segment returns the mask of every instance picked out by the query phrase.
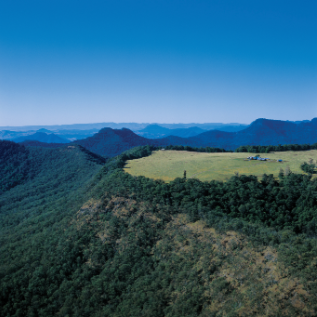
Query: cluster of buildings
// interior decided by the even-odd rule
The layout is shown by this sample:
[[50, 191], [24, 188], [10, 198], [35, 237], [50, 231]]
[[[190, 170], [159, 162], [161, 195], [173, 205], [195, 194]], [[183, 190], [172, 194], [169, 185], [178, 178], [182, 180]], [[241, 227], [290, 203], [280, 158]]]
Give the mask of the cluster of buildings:
[[[262, 158], [258, 156], [249, 156], [251, 157], [247, 157], [247, 159], [252, 160], [267, 161], [271, 159], [267, 158]], [[277, 162], [282, 162], [282, 160], [280, 159], [278, 159]]]
[[266, 161], [270, 159], [268, 158], [262, 158], [258, 156], [251, 156], [247, 158], [250, 160], [255, 160]]

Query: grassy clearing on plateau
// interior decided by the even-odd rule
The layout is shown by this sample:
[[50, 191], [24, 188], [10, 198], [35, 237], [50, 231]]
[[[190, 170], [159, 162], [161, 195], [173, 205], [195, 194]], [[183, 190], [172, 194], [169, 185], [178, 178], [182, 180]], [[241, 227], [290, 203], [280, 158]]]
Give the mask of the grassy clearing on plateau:
[[[288, 165], [292, 172], [297, 173], [303, 173], [299, 166], [304, 162], [310, 159], [317, 160], [317, 150], [311, 150], [307, 151], [300, 151], [296, 152], [292, 151], [269, 153], [263, 153], [260, 157], [266, 157], [275, 161], [251, 161], [245, 160], [248, 156], [255, 155], [251, 153], [205, 153], [181, 151], [155, 151], [151, 156], [128, 161], [124, 170], [134, 176], [143, 176], [155, 179], [161, 179], [167, 182], [171, 181], [177, 177], [182, 177], [185, 169], [187, 172], [187, 178], [197, 178], [203, 181], [217, 180], [224, 181], [228, 180], [236, 171], [240, 174], [253, 175], [260, 177], [265, 173], [272, 174], [277, 177], [281, 168], [285, 169]], [[283, 163], [276, 162], [277, 159], [282, 159]]]

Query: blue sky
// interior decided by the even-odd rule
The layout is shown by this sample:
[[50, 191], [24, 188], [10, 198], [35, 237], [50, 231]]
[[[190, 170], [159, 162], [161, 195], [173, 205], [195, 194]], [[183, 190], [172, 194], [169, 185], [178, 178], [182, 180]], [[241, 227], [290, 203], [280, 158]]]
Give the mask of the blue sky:
[[260, 117], [285, 120], [302, 120], [317, 117], [317, 1], [258, 1], [252, 0], [190, 1], [156, 0], [106, 1], [59, 1], [18, 1], [0, 1], [0, 126], [11, 125], [60, 124], [104, 122], [146, 122], [179, 123], [232, 122], [249, 123]]

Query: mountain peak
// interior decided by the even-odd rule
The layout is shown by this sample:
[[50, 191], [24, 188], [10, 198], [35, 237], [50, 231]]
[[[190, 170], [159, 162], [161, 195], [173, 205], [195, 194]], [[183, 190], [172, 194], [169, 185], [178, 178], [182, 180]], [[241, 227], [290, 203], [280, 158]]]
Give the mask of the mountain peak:
[[267, 119], [265, 118], [259, 118], [257, 119], [250, 124], [250, 126], [255, 125], [261, 125], [271, 121], [276, 121], [276, 122], [280, 120]]
[[48, 134], [49, 133], [53, 133], [53, 132], [47, 129], [43, 128], [40, 129], [35, 132], [41, 133], [45, 133]]
[[296, 124], [292, 122], [286, 121], [269, 119], [263, 118], [259, 118], [252, 122], [248, 128], [244, 130], [246, 130], [250, 128], [252, 129], [256, 127], [263, 126], [265, 126], [271, 129], [275, 129], [273, 130], [279, 129], [283, 129], [287, 127], [289, 128], [297, 126], [296, 125]]
[[108, 132], [113, 131], [113, 129], [109, 127], [105, 127], [105, 128], [100, 129], [98, 133], [107, 133]]
[[16, 138], [15, 138], [11, 140], [15, 142], [32, 141], [38, 141], [46, 143], [69, 143], [69, 141], [52, 133], [50, 134], [48, 134], [44, 132], [36, 132], [36, 133], [29, 135]]
[[152, 134], [155, 133], [161, 133], [165, 134], [169, 132], [171, 130], [167, 128], [165, 128], [157, 124], [151, 124], [149, 125], [145, 128], [141, 130], [139, 130], [139, 132], [152, 133]]

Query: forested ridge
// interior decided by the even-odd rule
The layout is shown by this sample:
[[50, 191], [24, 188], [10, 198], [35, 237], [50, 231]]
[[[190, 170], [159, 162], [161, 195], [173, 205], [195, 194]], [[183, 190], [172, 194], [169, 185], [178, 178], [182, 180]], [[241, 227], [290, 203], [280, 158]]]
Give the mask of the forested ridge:
[[14, 150], [17, 165], [8, 167], [8, 175], [20, 167], [21, 157], [42, 157], [42, 163], [30, 179], [26, 174], [17, 183], [3, 191], [0, 200], [0, 316], [315, 316], [317, 312], [316, 298], [317, 290], [317, 257], [316, 228], [317, 181], [308, 174], [300, 175], [281, 171], [278, 181], [271, 175], [264, 175], [261, 179], [251, 176], [234, 176], [227, 182], [204, 182], [194, 179], [178, 178], [169, 183], [129, 175], [122, 170], [126, 160], [150, 155], [155, 148], [148, 146], [135, 148], [107, 161], [80, 147], [52, 149], [33, 149], [27, 154], [22, 147]]

